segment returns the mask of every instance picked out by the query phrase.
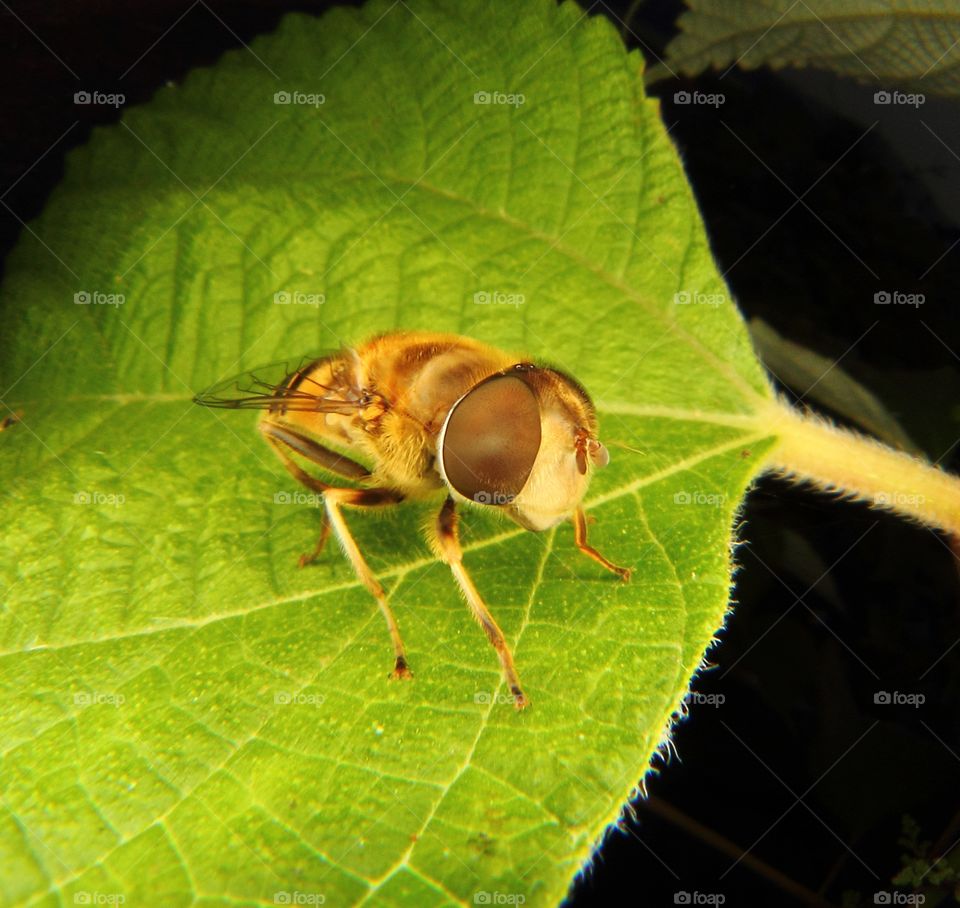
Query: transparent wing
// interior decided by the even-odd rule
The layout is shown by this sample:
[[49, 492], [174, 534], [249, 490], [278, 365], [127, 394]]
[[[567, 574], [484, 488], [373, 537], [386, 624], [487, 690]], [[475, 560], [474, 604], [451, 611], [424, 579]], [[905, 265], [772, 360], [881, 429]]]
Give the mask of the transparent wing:
[[224, 380], [198, 393], [192, 400], [199, 405], [215, 408], [323, 412], [349, 414], [356, 413], [361, 406], [363, 390], [354, 386], [348, 369], [329, 369], [332, 380], [322, 384], [315, 374], [327, 363], [339, 358], [340, 354], [329, 354], [321, 357], [306, 356], [292, 369], [289, 361], [262, 366]]

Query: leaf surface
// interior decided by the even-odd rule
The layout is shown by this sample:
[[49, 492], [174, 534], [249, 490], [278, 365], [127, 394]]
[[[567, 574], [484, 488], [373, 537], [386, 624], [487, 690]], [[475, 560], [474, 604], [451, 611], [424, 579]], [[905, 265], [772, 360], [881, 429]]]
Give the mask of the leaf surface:
[[[651, 69], [647, 82], [653, 82], [676, 72], [691, 76], [712, 68], [726, 70], [737, 64], [747, 70], [767, 65], [775, 69], [810, 66], [879, 85], [889, 95], [895, 90], [955, 96], [960, 93], [960, 7], [952, 0], [736, 0], [687, 0], [688, 10], [677, 20], [681, 31], [668, 45], [666, 63]], [[877, 103], [904, 103], [888, 99]]]

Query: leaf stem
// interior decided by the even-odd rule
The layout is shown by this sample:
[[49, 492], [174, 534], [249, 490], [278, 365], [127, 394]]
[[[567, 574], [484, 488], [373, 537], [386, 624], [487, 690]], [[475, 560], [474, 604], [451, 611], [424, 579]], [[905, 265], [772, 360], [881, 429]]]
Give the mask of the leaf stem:
[[837, 493], [856, 501], [864, 501], [875, 507], [960, 536], [960, 479], [917, 457], [889, 447], [867, 436], [834, 425], [817, 414], [801, 412], [782, 399], [777, 399], [759, 415], [760, 420], [779, 438], [764, 460], [764, 469], [799, 482], [808, 482], [824, 491]]

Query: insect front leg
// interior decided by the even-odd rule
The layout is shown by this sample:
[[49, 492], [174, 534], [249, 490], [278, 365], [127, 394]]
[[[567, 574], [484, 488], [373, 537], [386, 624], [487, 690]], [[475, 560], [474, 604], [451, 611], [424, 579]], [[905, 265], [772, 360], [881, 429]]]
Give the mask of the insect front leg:
[[389, 677], [401, 679], [412, 678], [395, 618], [386, 600], [385, 592], [365, 561], [340, 511], [340, 506], [369, 507], [387, 506], [402, 501], [402, 495], [387, 489], [375, 488], [360, 489], [332, 487], [306, 472], [291, 458], [288, 449], [298, 453], [327, 470], [352, 479], [367, 479], [371, 474], [359, 464], [326, 448], [304, 435], [289, 428], [265, 420], [260, 423], [260, 430], [291, 474], [309, 489], [322, 494], [324, 505], [320, 538], [313, 554], [300, 556], [301, 566], [316, 558], [322, 549], [332, 527], [358, 578], [375, 598], [387, 624], [395, 654], [395, 668]]
[[365, 467], [349, 458], [327, 448], [305, 435], [289, 427], [263, 419], [258, 426], [265, 439], [276, 452], [289, 472], [304, 485], [314, 491], [321, 492], [331, 487], [302, 470], [289, 455], [286, 448], [296, 452], [326, 470], [351, 480], [367, 480], [371, 474]]
[[631, 569], [616, 565], [607, 559], [587, 542], [587, 526], [586, 517], [582, 508], [578, 508], [573, 518], [575, 533], [575, 541], [579, 550], [612, 572], [616, 573], [624, 582], [629, 581], [631, 574]]
[[[259, 429], [288, 471], [302, 484], [314, 492], [322, 493], [332, 487], [304, 471], [293, 459], [287, 451], [296, 452], [322, 468], [348, 479], [363, 480], [371, 475], [366, 468], [341, 454], [332, 451], [293, 429], [264, 419], [259, 423]], [[326, 509], [321, 512], [321, 531], [313, 552], [301, 554], [298, 564], [301, 568], [315, 561], [321, 554], [329, 536], [330, 524]]]
[[328, 488], [323, 494], [326, 513], [337, 537], [358, 578], [374, 596], [386, 621], [395, 653], [395, 666], [390, 678], [403, 679], [413, 677], [407, 662], [404, 648], [396, 621], [387, 601], [385, 592], [367, 564], [343, 518], [339, 506], [370, 507], [384, 506], [401, 502], [402, 496], [388, 489], [364, 489]]
[[498, 655], [504, 678], [514, 699], [515, 706], [519, 711], [530, 703], [522, 690], [511, 652], [501, 630], [485, 604], [462, 563], [462, 551], [458, 538], [456, 503], [452, 497], [447, 497], [436, 520], [434, 544], [442, 560], [449, 565], [473, 615], [483, 629]]

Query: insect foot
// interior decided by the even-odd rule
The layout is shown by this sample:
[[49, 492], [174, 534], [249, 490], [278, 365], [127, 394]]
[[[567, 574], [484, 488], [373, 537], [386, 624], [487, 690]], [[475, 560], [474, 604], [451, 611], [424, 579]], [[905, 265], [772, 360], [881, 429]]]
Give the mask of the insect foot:
[[393, 671], [387, 676], [391, 680], [412, 680], [413, 674], [403, 657], [398, 657]]

